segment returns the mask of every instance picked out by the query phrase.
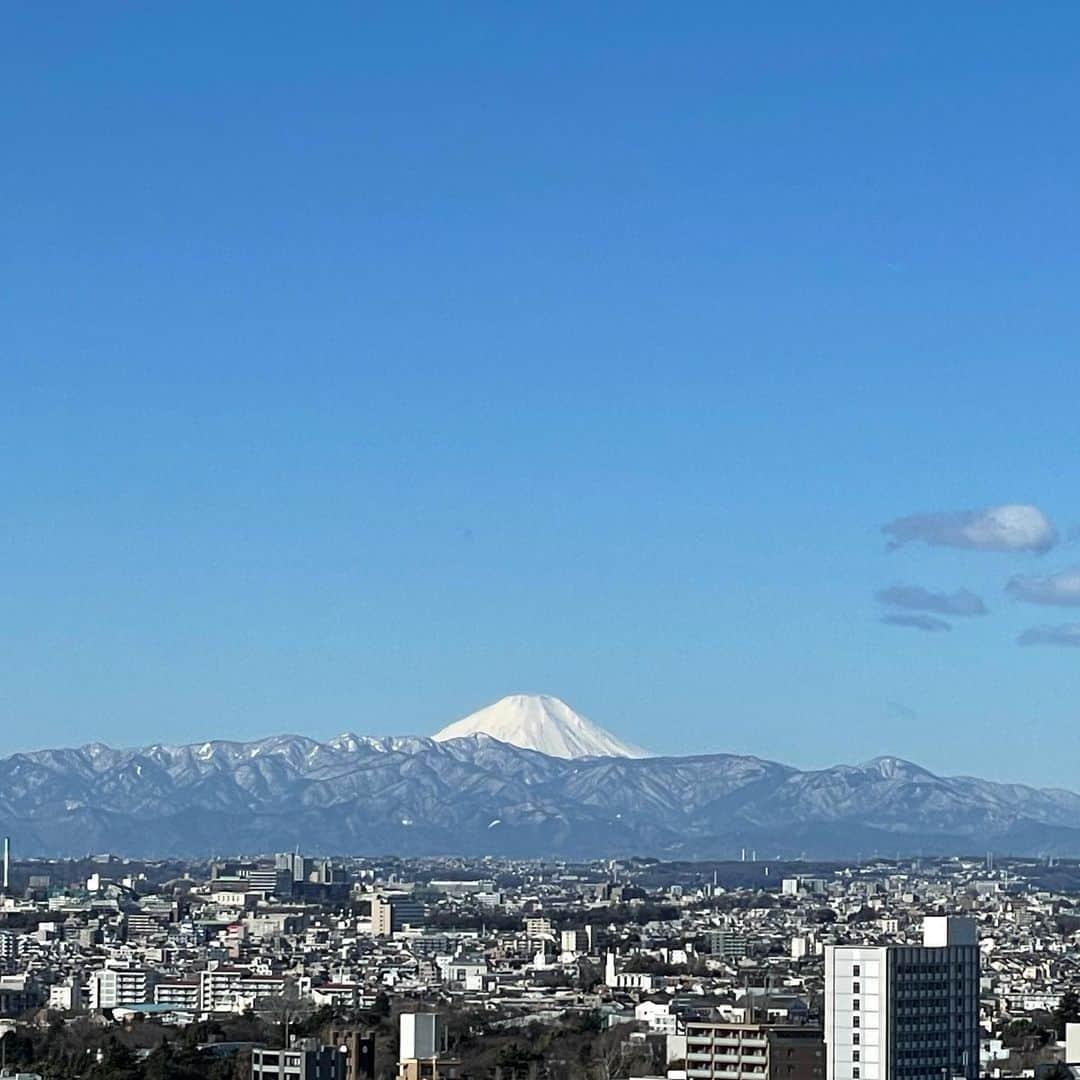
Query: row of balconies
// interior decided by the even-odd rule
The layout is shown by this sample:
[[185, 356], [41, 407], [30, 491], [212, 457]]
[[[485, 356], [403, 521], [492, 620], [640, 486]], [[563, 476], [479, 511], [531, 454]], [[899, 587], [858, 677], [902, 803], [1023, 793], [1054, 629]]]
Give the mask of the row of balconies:
[[766, 1039], [754, 1040], [737, 1040], [721, 1039], [714, 1040], [688, 1034], [688, 1046], [697, 1046], [705, 1048], [709, 1047], [722, 1049], [765, 1050], [769, 1044]]
[[765, 1063], [766, 1058], [764, 1054], [756, 1055], [713, 1055], [688, 1050], [687, 1059], [704, 1062], [711, 1062], [717, 1064], [729, 1064], [733, 1065], [743, 1062], [753, 1065]]
[[687, 1045], [688, 1051], [694, 1051], [706, 1056], [724, 1057], [736, 1059], [740, 1057], [757, 1058], [765, 1057], [767, 1051], [765, 1047], [744, 1047], [740, 1048], [732, 1047], [711, 1047], [707, 1044], [701, 1044], [688, 1040]]
[[738, 1069], [696, 1069], [691, 1067], [687, 1069], [688, 1076], [697, 1080], [704, 1080], [704, 1078], [711, 1078], [711, 1080], [741, 1080], [748, 1076], [765, 1076], [764, 1066], [752, 1068]]

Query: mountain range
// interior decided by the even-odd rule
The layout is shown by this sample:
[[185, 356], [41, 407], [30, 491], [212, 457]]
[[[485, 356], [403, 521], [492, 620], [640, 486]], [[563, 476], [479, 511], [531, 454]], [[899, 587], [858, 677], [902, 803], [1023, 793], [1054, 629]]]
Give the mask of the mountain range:
[[808, 772], [752, 756], [715, 754], [681, 757], [650, 756], [582, 719], [558, 699], [517, 694], [430, 737], [343, 735], [325, 742], [299, 736], [280, 736], [249, 742], [213, 741], [190, 745], [115, 749], [99, 744], [10, 755], [0, 760], [0, 827], [23, 853], [56, 856], [108, 851], [139, 857], [268, 852], [295, 848], [337, 854], [441, 854], [584, 858], [637, 854], [668, 858], [734, 858], [746, 847], [762, 858], [979, 853], [1080, 855], [1080, 794], [962, 777], [941, 777], [895, 756]]

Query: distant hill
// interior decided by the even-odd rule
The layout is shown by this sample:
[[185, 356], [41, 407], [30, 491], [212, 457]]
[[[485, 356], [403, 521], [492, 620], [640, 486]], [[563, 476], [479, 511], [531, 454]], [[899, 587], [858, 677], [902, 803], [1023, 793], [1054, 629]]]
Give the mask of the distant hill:
[[[283, 850], [297, 845], [318, 852], [593, 857], [638, 854], [669, 858], [736, 857], [744, 846], [765, 857], [851, 858], [870, 855], [979, 853], [1080, 855], [1080, 795], [962, 777], [941, 777], [895, 757], [807, 772], [751, 756], [633, 757], [639, 750], [591, 727], [579, 728], [548, 703], [541, 723], [527, 738], [559, 754], [516, 746], [481, 732], [453, 738], [453, 726], [433, 738], [344, 735], [324, 743], [298, 736], [118, 750], [99, 745], [16, 754], [0, 760], [0, 829], [14, 837], [18, 852], [58, 856], [110, 851], [133, 856], [196, 855]], [[603, 755], [577, 756], [603, 736], [619, 748]], [[519, 714], [540, 716], [527, 702]]]

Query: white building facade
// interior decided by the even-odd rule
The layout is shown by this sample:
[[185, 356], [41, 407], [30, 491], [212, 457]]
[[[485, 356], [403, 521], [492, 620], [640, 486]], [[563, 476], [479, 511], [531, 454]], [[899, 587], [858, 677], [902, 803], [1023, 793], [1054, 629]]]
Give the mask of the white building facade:
[[825, 1028], [827, 1080], [941, 1080], [956, 1077], [976, 1080], [979, 1068], [979, 953], [974, 922], [968, 919], [935, 917], [925, 919], [923, 946], [896, 945], [876, 947], [828, 946], [825, 957]]

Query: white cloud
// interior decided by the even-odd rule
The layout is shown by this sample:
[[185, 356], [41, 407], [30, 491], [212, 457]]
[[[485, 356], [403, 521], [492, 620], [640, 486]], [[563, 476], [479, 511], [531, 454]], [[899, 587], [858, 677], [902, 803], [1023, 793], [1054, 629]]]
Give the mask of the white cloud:
[[914, 514], [894, 520], [884, 525], [882, 531], [891, 538], [890, 546], [895, 548], [911, 542], [920, 541], [930, 545], [985, 551], [1017, 552], [1022, 551], [1046, 552], [1057, 543], [1058, 535], [1053, 525], [1036, 506], [1024, 504], [1007, 504], [978, 510]]

